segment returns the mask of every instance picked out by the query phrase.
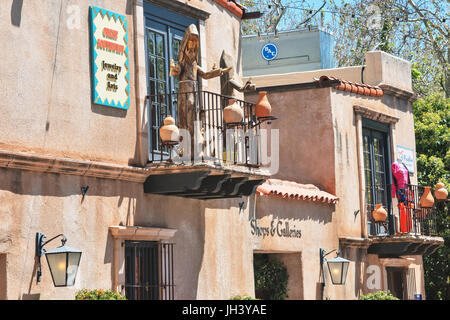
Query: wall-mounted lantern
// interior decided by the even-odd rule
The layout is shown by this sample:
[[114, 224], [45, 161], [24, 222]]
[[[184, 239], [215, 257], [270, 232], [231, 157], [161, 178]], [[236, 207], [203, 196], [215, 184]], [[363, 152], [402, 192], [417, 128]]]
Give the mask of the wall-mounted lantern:
[[335, 258], [328, 260], [325, 259], [325, 256], [337, 250], [333, 250], [327, 253], [326, 254], [324, 249], [320, 248], [320, 264], [322, 272], [323, 270], [323, 265], [326, 260], [328, 268], [333, 285], [341, 285], [345, 284], [347, 274], [350, 261], [339, 256], [339, 252]]
[[[41, 256], [45, 253], [46, 258], [55, 287], [73, 286], [74, 284], [80, 261], [82, 252], [79, 250], [64, 246], [67, 239], [62, 233], [45, 242], [46, 236], [42, 233], [36, 233], [36, 256], [38, 257], [39, 263], [37, 274], [37, 282], [39, 282], [42, 274], [41, 269]], [[46, 244], [60, 236], [64, 237], [61, 239], [62, 245], [54, 249], [47, 251], [43, 248]]]

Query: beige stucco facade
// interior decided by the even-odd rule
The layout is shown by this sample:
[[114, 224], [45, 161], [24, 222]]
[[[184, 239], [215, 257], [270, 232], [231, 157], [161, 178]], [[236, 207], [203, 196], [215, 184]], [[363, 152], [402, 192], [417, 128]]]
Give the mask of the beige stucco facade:
[[[339, 201], [334, 206], [276, 196], [258, 197], [256, 214], [263, 224], [274, 215], [282, 213], [284, 217], [298, 222], [304, 234], [301, 239], [280, 242], [265, 239], [257, 247], [262, 252], [281, 251], [285, 253], [298, 253], [301, 257], [299, 264], [303, 273], [302, 293], [298, 295], [306, 299], [317, 299], [320, 295], [320, 286], [314, 286], [321, 281], [319, 275], [319, 248], [340, 250], [343, 257], [351, 260], [346, 285], [334, 287], [327, 278], [323, 297], [333, 299], [356, 299], [359, 295], [380, 290], [388, 290], [387, 270], [391, 267], [402, 268], [408, 272], [408, 298], [412, 299], [412, 291], [425, 295], [424, 288], [422, 255], [405, 256], [389, 258], [366, 252], [373, 238], [368, 234], [367, 225], [368, 213], [365, 207], [365, 184], [362, 137], [362, 119], [366, 118], [389, 125], [390, 143], [388, 147], [393, 161], [398, 158], [397, 147], [399, 145], [415, 150], [414, 123], [412, 109], [414, 98], [411, 85], [410, 66], [406, 61], [378, 51], [366, 53], [366, 63], [363, 74], [366, 84], [383, 88], [385, 94], [380, 97], [362, 95], [317, 85], [321, 76], [333, 77], [361, 84], [361, 67], [340, 68], [305, 72], [251, 77], [260, 89], [266, 91], [272, 107], [272, 114], [280, 119], [272, 123], [272, 129], [278, 129], [280, 136], [280, 169], [272, 178], [283, 179], [305, 184], [313, 184], [338, 197]], [[417, 168], [414, 160], [414, 173], [410, 174], [411, 184], [417, 184]], [[245, 96], [251, 101], [257, 101], [257, 95], [250, 93]], [[307, 87], [301, 84], [312, 84]]]
[[[252, 264], [251, 245], [240, 240], [248, 233], [249, 226], [243, 216], [248, 216], [248, 206], [239, 211], [237, 199], [204, 201], [144, 194], [143, 183], [149, 172], [144, 167], [148, 160], [148, 129], [146, 103], [146, 79], [143, 1], [66, 1], [24, 2], [20, 7], [16, 1], [9, 0], [0, 7], [2, 34], [0, 40], [6, 47], [0, 55], [2, 62], [0, 73], [0, 109], [4, 115], [0, 125], [2, 160], [0, 187], [1, 217], [0, 258], [0, 299], [73, 299], [77, 290], [84, 288], [122, 289], [124, 261], [120, 247], [122, 241], [135, 238], [129, 235], [113, 237], [110, 226], [151, 227], [141, 239], [175, 243], [174, 264], [175, 299], [226, 299], [241, 292], [253, 293], [253, 278], [242, 271]], [[89, 35], [89, 5], [95, 5], [126, 16], [128, 24], [130, 99], [129, 111], [92, 104]], [[189, 1], [189, 7], [207, 12], [209, 19], [199, 22], [201, 65], [207, 69], [218, 64], [223, 49], [235, 56], [239, 56], [239, 34], [240, 20], [215, 1]], [[80, 267], [75, 286], [70, 288], [54, 288], [46, 261], [42, 260], [42, 281], [36, 283], [35, 232], [43, 232], [48, 238], [63, 232], [68, 238], [67, 245], [83, 251]], [[202, 82], [204, 89], [220, 92], [220, 78]], [[163, 236], [154, 230], [170, 230], [169, 236]], [[84, 197], [79, 188], [90, 186]], [[240, 72], [240, 59], [235, 68]]]

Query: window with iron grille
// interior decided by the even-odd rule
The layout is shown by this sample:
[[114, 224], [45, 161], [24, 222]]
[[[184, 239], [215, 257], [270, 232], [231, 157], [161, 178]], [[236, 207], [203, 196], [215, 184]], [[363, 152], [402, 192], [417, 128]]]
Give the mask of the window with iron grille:
[[173, 243], [164, 243], [153, 241], [133, 241], [127, 240], [125, 243], [125, 293], [128, 300], [174, 300], [173, 250]]

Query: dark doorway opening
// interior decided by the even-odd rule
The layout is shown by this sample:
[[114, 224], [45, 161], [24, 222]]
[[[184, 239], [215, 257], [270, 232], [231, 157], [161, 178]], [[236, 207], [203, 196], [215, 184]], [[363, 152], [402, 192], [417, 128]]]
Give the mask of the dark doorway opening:
[[405, 294], [406, 286], [405, 288], [406, 278], [406, 270], [405, 268], [397, 267], [387, 267], [386, 269], [387, 273], [387, 277], [388, 289], [393, 295], [401, 300], [405, 300]]
[[284, 263], [273, 254], [259, 253], [254, 253], [254, 260], [255, 294], [256, 299], [269, 300], [285, 300], [288, 296], [288, 282], [289, 276], [288, 271]]

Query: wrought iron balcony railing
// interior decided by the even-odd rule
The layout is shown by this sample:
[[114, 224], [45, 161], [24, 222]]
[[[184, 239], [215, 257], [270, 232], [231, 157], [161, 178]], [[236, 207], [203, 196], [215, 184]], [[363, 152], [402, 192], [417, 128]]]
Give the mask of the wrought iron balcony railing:
[[[257, 118], [255, 112], [255, 105], [245, 101], [206, 91], [198, 91], [194, 92], [162, 94], [147, 96], [148, 104], [150, 129], [149, 146], [150, 153], [149, 160], [153, 163], [172, 163], [185, 165], [190, 163], [207, 162], [222, 165], [237, 165], [249, 167], [260, 167], [262, 163], [260, 146], [261, 142], [261, 124], [276, 119], [273, 117]], [[162, 141], [159, 132], [164, 120], [168, 115], [172, 116], [180, 131], [178, 141]], [[237, 104], [243, 109], [243, 118], [241, 122], [225, 123], [223, 116], [223, 109], [229, 104], [231, 99], [235, 99]], [[185, 104], [183, 113], [179, 111], [181, 104]]]
[[[437, 202], [435, 201], [433, 207], [421, 207], [420, 200], [424, 191], [424, 187], [413, 185], [403, 185], [404, 188], [394, 190], [391, 185], [375, 185], [366, 187], [366, 212], [368, 216], [368, 232], [370, 236], [384, 236], [413, 234], [418, 235], [433, 236], [437, 235], [438, 229], [438, 223], [436, 209]], [[388, 214], [386, 220], [381, 222], [374, 220], [372, 213], [378, 203], [381, 203]], [[396, 192], [395, 201], [392, 197], [393, 192]]]

